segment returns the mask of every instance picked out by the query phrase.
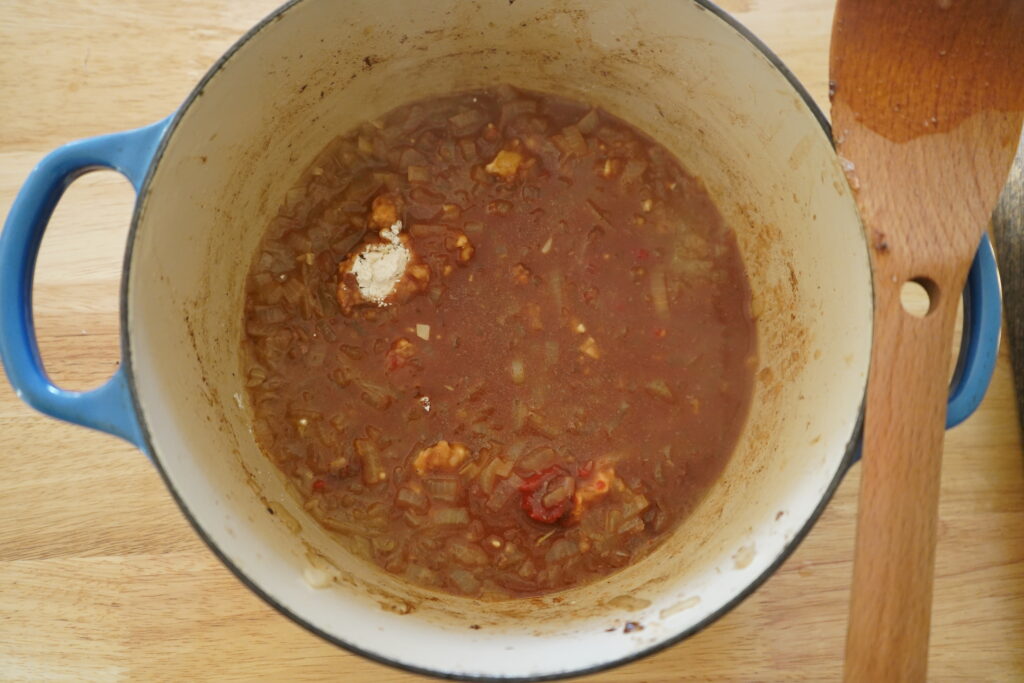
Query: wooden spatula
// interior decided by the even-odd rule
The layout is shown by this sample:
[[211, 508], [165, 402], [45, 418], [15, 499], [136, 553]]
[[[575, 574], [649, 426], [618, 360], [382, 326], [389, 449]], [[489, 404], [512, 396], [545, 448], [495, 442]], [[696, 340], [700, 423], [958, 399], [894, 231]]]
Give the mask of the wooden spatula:
[[[1011, 165], [1024, 112], [1024, 0], [839, 0], [832, 31], [831, 62], [833, 136], [862, 216], [871, 252], [875, 298], [873, 353], [868, 383], [862, 469], [845, 674], [849, 681], [923, 681], [926, 675], [941, 461], [949, 361], [958, 299], [972, 259]], [[901, 290], [907, 282], [917, 282], [929, 294], [930, 306], [922, 318], [911, 315], [901, 306]]]

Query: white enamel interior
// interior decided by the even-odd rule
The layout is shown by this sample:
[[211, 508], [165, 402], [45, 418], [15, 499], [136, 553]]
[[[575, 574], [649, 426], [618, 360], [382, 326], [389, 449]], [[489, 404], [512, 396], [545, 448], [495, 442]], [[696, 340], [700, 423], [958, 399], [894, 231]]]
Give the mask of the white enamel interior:
[[[859, 415], [869, 360], [871, 297], [868, 258], [852, 199], [825, 133], [800, 95], [760, 51], [715, 13], [689, 0], [501, 0], [412, 2], [400, 0], [303, 0], [267, 24], [224, 62], [183, 114], [154, 172], [135, 233], [127, 301], [132, 373], [156, 457], [193, 519], [231, 564], [276, 603], [325, 634], [378, 657], [421, 669], [457, 675], [524, 676], [565, 674], [629, 658], [695, 627], [738, 597], [772, 565], [811, 519], [839, 472]], [[676, 153], [688, 169], [702, 178], [739, 240], [755, 295], [760, 355], [755, 401], [738, 450], [720, 481], [695, 513], [659, 551], [640, 563], [596, 585], [541, 599], [482, 604], [410, 588], [351, 558], [307, 517], [253, 441], [238, 366], [243, 281], [257, 242], [288, 187], [323, 146], [341, 131], [411, 100], [503, 82], [594, 102], [645, 130]], [[302, 580], [312, 552], [338, 568], [338, 583], [317, 591]], [[624, 594], [650, 602], [632, 612], [607, 602]], [[626, 620], [642, 623], [643, 631], [622, 632]]]

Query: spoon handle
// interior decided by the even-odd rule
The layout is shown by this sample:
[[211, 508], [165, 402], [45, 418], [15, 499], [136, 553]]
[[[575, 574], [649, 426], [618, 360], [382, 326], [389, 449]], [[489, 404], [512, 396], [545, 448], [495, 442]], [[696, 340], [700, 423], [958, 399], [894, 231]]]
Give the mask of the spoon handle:
[[846, 681], [925, 681], [927, 662], [947, 384], [945, 371], [951, 354], [958, 293], [964, 279], [931, 285], [931, 310], [920, 319], [905, 311], [900, 300], [901, 283], [882, 272], [875, 277], [876, 304], [873, 355], [867, 390], [863, 456], [850, 613], [846, 647], [845, 672]]

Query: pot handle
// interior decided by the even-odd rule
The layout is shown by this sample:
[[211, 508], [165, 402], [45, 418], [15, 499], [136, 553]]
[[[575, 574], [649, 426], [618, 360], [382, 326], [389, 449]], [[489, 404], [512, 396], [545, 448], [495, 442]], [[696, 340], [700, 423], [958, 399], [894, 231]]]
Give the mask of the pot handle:
[[997, 358], [1001, 329], [1001, 285], [993, 248], [989, 237], [985, 234], [975, 256], [963, 294], [963, 330], [960, 353], [952, 379], [946, 419], [947, 429], [957, 426], [969, 417], [979, 407], [990, 384]]
[[[950, 384], [950, 392], [947, 407], [946, 428], [950, 429], [962, 423], [979, 407], [989, 386], [994, 371], [1001, 333], [1001, 286], [993, 248], [989, 237], [984, 235], [971, 267], [963, 294], [963, 330], [960, 350], [956, 366]], [[851, 465], [860, 460], [862, 446], [860, 434], [857, 441]]]
[[18, 397], [39, 411], [57, 418], [119, 436], [144, 449], [144, 442], [123, 365], [101, 387], [85, 392], [66, 391], [56, 386], [46, 374], [40, 356], [33, 322], [31, 293], [35, 266], [42, 238], [53, 211], [68, 186], [77, 178], [91, 171], [106, 168], [121, 172], [139, 192], [155, 152], [170, 122], [169, 118], [139, 129], [72, 142], [51, 152], [32, 170], [13, 203], [0, 236], [0, 357], [8, 378]]

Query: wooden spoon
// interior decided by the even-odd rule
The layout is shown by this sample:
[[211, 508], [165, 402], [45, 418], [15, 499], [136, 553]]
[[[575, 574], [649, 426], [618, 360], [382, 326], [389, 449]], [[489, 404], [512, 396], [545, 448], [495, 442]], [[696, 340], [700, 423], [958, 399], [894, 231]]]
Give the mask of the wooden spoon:
[[[848, 681], [924, 681], [927, 664], [941, 459], [949, 364], [957, 304], [973, 256], [1011, 165], [1024, 113], [1024, 1], [1008, 0], [838, 0], [833, 29], [830, 72], [834, 140], [861, 213], [871, 253], [875, 298], [873, 353], [868, 382], [861, 481], [845, 673]], [[901, 288], [910, 281], [920, 284], [929, 295], [929, 309], [921, 318], [911, 315], [901, 306]]]

